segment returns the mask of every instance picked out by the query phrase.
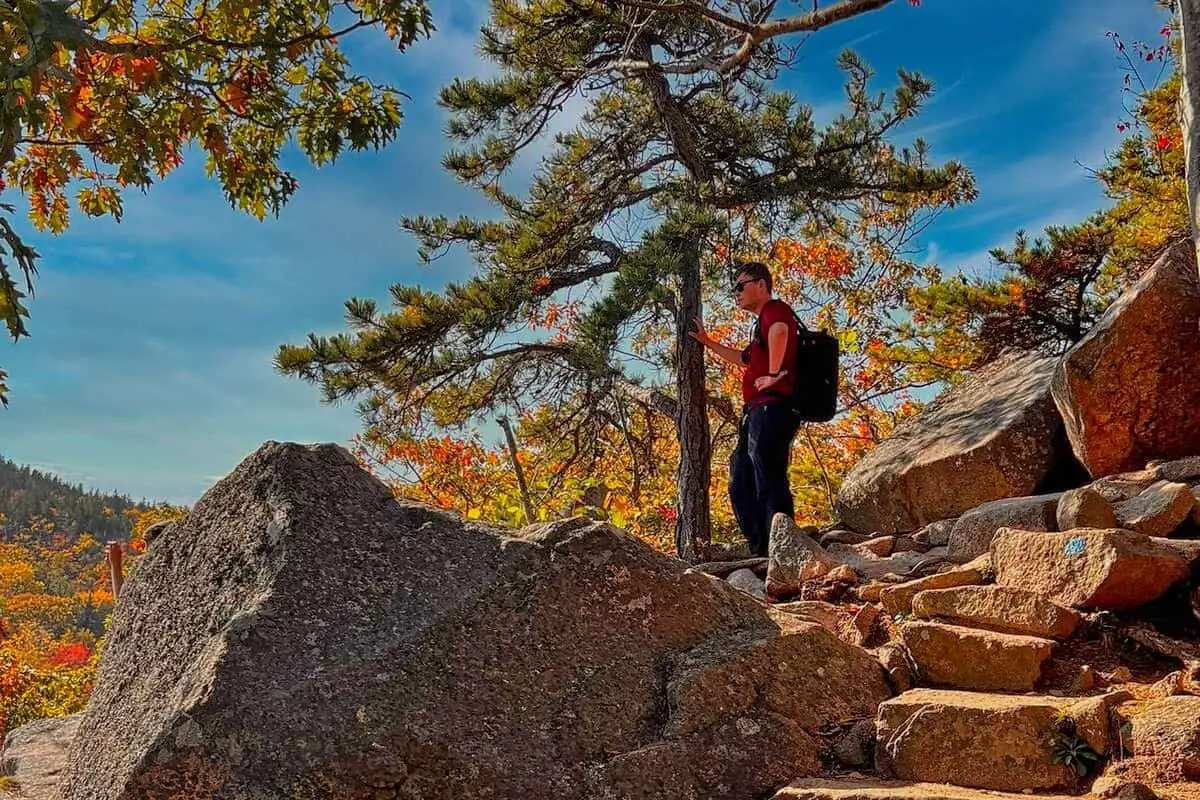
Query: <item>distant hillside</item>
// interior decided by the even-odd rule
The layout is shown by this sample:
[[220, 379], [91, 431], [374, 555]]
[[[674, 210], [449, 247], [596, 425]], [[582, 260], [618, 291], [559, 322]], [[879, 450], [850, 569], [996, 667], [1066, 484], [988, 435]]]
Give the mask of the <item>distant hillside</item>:
[[21, 466], [0, 457], [0, 541], [6, 541], [18, 533], [30, 529], [30, 523], [40, 519], [53, 523], [53, 530], [64, 533], [73, 538], [86, 531], [101, 540], [129, 538], [133, 523], [124, 512], [132, 508], [144, 509], [148, 507], [126, 497], [86, 490], [80, 485], [73, 486], [57, 478], [26, 466]]

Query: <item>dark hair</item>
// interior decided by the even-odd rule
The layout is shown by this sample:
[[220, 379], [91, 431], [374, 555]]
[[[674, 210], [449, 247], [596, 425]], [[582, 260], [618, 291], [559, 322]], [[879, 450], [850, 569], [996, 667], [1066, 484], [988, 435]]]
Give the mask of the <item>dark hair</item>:
[[736, 281], [737, 274], [744, 274], [748, 276], [752, 279], [761, 279], [765, 281], [766, 287], [769, 294], [773, 289], [773, 280], [769, 269], [766, 264], [756, 261], [748, 261], [736, 265], [736, 270], [733, 276]]

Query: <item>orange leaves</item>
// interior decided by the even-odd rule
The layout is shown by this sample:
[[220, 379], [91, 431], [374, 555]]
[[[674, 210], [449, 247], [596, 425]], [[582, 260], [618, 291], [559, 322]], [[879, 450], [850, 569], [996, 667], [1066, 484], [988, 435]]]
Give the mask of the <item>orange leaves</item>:
[[222, 158], [227, 152], [227, 143], [224, 132], [217, 124], [211, 124], [205, 129], [204, 144], [205, 149], [218, 158]]
[[1007, 289], [1009, 303], [1023, 312], [1028, 309], [1027, 291], [1027, 287], [1019, 283], [1013, 282], [1008, 284]]
[[534, 282], [532, 287], [534, 291], [540, 292], [550, 287], [551, 283], [550, 277], [545, 276], [540, 277]]
[[530, 323], [534, 328], [557, 331], [556, 341], [564, 341], [574, 328], [582, 308], [582, 304], [577, 301], [569, 301], [564, 303], [549, 303], [542, 309], [531, 314]]
[[804, 242], [793, 239], [780, 239], [775, 244], [772, 255], [780, 271], [793, 273], [797, 277], [805, 277], [818, 281], [830, 281], [850, 275], [855, 270], [855, 263], [849, 251], [837, 244], [821, 239], [811, 242]]
[[246, 90], [239, 83], [233, 82], [228, 84], [221, 89], [220, 95], [230, 109], [237, 114], [242, 115], [246, 113], [248, 105], [249, 96]]
[[75, 79], [81, 82], [93, 83], [104, 78], [121, 78], [128, 82], [130, 88], [140, 91], [159, 78], [161, 67], [159, 60], [153, 56], [134, 57], [127, 54], [112, 54], [79, 50], [76, 62]]
[[150, 57], [130, 59], [129, 74], [134, 87], [140, 89], [158, 79], [160, 67], [157, 59]]

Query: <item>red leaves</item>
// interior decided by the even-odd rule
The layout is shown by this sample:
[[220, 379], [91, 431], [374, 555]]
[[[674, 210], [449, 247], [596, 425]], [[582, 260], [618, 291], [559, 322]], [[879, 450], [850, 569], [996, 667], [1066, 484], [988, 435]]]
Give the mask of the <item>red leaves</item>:
[[79, 643], [60, 645], [51, 656], [51, 663], [58, 667], [75, 668], [86, 665], [92, 654], [86, 644]]
[[150, 57], [132, 59], [130, 63], [130, 73], [131, 79], [135, 87], [140, 88], [158, 77], [159, 65], [157, 59]]

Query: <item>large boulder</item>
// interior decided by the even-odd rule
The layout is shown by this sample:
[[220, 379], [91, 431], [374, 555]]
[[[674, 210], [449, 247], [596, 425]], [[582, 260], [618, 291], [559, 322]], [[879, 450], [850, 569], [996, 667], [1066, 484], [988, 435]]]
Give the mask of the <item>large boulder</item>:
[[1197, 503], [1189, 485], [1164, 480], [1155, 483], [1133, 498], [1115, 504], [1115, 514], [1119, 527], [1158, 537], [1168, 536], [1190, 517]]
[[1033, 494], [1062, 459], [1061, 423], [1049, 390], [1056, 359], [1010, 352], [927, 405], [920, 413], [902, 423], [892, 434], [858, 462], [844, 480], [834, 507], [840, 520], [858, 531], [887, 533], [914, 531], [929, 523], [953, 517], [991, 500]]
[[1194, 247], [1189, 239], [1167, 250], [1137, 283], [1124, 293], [1064, 357], [1053, 379], [1053, 396], [1065, 422], [1067, 434], [1076, 455], [1094, 477], [1140, 468], [1153, 458], [1173, 459], [1195, 454], [1200, 448], [1200, 286]]
[[1158, 599], [1176, 582], [1188, 575], [1188, 562], [1179, 550], [1161, 540], [1122, 529], [1080, 529], [1059, 533], [1037, 533], [1005, 528], [997, 533], [992, 544], [992, 561], [998, 585], [1034, 591], [1061, 605], [1083, 609], [1128, 610]]
[[[605, 524], [579, 518], [528, 528], [514, 537], [421, 505], [400, 503], [341, 447], [267, 443], [206, 494], [187, 518], [153, 542], [124, 586], [106, 642], [92, 700], [72, 747], [64, 800], [154, 800], [246, 797], [258, 800], [364, 800], [382, 797], [493, 797], [619, 798], [759, 795], [817, 764], [816, 733], [825, 727], [868, 716], [888, 693], [880, 664], [812, 623], [775, 619], [762, 605], [718, 579], [693, 571]], [[720, 674], [732, 681], [719, 699], [695, 687], [717, 685]]]
[[880, 599], [884, 608], [889, 614], [896, 615], [911, 611], [913, 599], [917, 594], [930, 590], [977, 585], [983, 583], [984, 579], [983, 571], [972, 563], [961, 567], [881, 589]]
[[1054, 642], [1041, 638], [914, 620], [899, 626], [899, 636], [918, 668], [919, 677], [925, 685], [980, 691], [1031, 691], [1041, 676], [1043, 665], [1052, 654]]
[[968, 561], [988, 552], [995, 533], [1001, 528], [1008, 527], [1031, 531], [1056, 531], [1056, 509], [1061, 497], [1061, 493], [1034, 496], [1009, 498], [992, 501], [972, 509], [962, 515], [954, 525], [949, 540], [949, 553], [952, 558], [961, 561]]
[[1097, 490], [1089, 486], [1068, 490], [1060, 497], [1056, 511], [1057, 530], [1063, 531], [1078, 528], [1113, 528], [1118, 527], [1116, 515], [1111, 502]]

